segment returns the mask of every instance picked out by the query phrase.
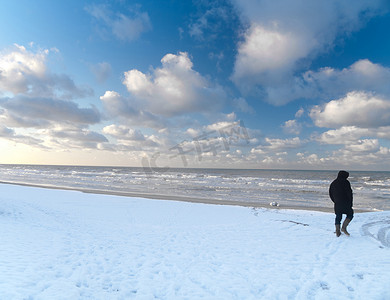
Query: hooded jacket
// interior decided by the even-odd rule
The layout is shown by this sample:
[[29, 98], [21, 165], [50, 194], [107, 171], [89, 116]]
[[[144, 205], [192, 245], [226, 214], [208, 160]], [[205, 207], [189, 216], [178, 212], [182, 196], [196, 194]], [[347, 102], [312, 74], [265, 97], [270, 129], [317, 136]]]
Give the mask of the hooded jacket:
[[334, 203], [334, 209], [336, 214], [344, 213], [348, 213], [352, 209], [353, 203], [353, 196], [351, 187], [350, 182], [346, 179], [349, 177], [349, 173], [345, 171], [340, 171], [337, 178], [331, 184], [329, 190], [329, 195], [331, 199]]

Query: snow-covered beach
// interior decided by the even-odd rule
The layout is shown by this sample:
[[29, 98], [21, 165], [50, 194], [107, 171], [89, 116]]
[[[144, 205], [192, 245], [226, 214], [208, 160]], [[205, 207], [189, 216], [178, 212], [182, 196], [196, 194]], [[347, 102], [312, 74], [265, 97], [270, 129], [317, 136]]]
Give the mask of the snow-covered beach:
[[336, 238], [334, 234], [334, 214], [326, 212], [245, 207], [123, 197], [110, 195], [83, 193], [74, 191], [0, 184], [0, 217], [1, 227], [0, 256], [0, 299], [390, 299], [390, 211], [358, 213], [349, 228], [352, 236]]

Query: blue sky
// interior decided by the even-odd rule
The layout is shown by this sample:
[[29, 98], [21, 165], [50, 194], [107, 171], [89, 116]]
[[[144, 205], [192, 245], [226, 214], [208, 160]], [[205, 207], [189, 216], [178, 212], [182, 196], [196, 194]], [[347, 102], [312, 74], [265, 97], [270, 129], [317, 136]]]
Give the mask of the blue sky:
[[249, 0], [193, 1], [42, 1], [2, 1], [0, 13], [0, 131], [1, 163], [108, 165], [159, 167], [200, 167], [388, 170], [390, 165], [390, 8], [388, 1], [335, 1], [253, 1]]

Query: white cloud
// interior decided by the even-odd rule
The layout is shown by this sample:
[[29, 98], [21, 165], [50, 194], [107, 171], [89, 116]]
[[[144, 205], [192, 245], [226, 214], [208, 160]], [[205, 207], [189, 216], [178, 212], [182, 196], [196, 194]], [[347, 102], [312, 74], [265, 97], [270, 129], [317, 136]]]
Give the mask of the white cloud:
[[291, 134], [296, 134], [296, 135], [300, 134], [300, 133], [302, 129], [302, 125], [296, 120], [287, 120], [282, 126], [284, 132]]
[[192, 128], [188, 128], [186, 131], [186, 135], [187, 133], [191, 138], [195, 138], [197, 136], [201, 135], [201, 131], [197, 129]]
[[296, 154], [297, 157], [296, 166], [305, 166], [309, 168], [313, 168], [318, 170], [323, 168], [330, 169], [332, 168], [337, 169], [343, 166], [344, 166], [343, 161], [340, 162], [337, 157], [327, 156], [322, 157], [318, 154], [314, 153], [301, 153], [301, 152]]
[[293, 137], [295, 138], [287, 139], [277, 139], [265, 138], [265, 142], [267, 143], [266, 148], [275, 152], [279, 152], [284, 150], [287, 149], [291, 149], [298, 148], [302, 146], [302, 142], [299, 137]]
[[322, 162], [321, 158], [320, 160], [317, 154], [312, 154], [306, 157], [306, 162], [309, 164], [317, 164], [322, 163]]
[[258, 155], [262, 155], [266, 154], [266, 150], [265, 152], [262, 148], [258, 147], [255, 147], [257, 148], [252, 148], [250, 152], [252, 154]]
[[50, 51], [46, 49], [44, 50], [39, 50], [35, 53], [26, 49], [25, 47], [16, 44], [10, 49], [0, 53], [0, 91], [13, 93], [14, 95], [19, 94], [27, 94], [32, 96], [47, 97], [58, 97], [71, 99], [75, 97], [82, 97], [93, 94], [90, 88], [78, 87], [69, 76], [62, 74], [56, 74], [52, 73], [47, 69], [46, 62], [47, 57]]
[[114, 118], [119, 118], [121, 122], [143, 126], [155, 128], [161, 128], [165, 126], [165, 121], [157, 116], [141, 108], [141, 103], [139, 103], [130, 97], [123, 97], [118, 93], [114, 91], [106, 91], [104, 95], [99, 98], [102, 102], [105, 110], [109, 117]]
[[243, 124], [237, 121], [222, 121], [202, 126], [199, 128], [188, 128], [185, 133], [191, 138], [191, 141], [185, 140], [179, 144], [194, 149], [198, 147], [208, 149], [206, 152], [215, 151], [229, 151], [231, 147], [245, 147], [258, 141], [256, 139], [251, 137], [247, 129], [243, 125]]
[[332, 48], [336, 39], [358, 29], [372, 16], [383, 12], [383, 1], [379, 0], [373, 1], [366, 1], [362, 0], [342, 2], [335, 0], [310, 2], [286, 0], [270, 1], [235, 0], [236, 5], [242, 13], [242, 19], [247, 20], [249, 26], [243, 38], [243, 42], [238, 45], [238, 52], [235, 63], [232, 79], [243, 92], [254, 94], [273, 104], [280, 105], [300, 97], [311, 97], [313, 92], [302, 84], [302, 79], [296, 74], [302, 74], [309, 62], [319, 54], [327, 51]]
[[251, 114], [255, 113], [255, 111], [247, 102], [244, 98], [240, 97], [241, 98], [235, 98], [233, 101], [233, 105], [240, 111], [246, 113], [251, 113]]
[[9, 91], [15, 94], [29, 91], [29, 83], [35, 79], [44, 79], [46, 72], [45, 60], [47, 55], [47, 51], [40, 51], [37, 53], [28, 52], [25, 47], [14, 44], [12, 51], [4, 53], [0, 53], [0, 88], [5, 91]]
[[303, 108], [301, 108], [296, 112], [295, 117], [298, 118], [302, 117], [305, 111]]
[[122, 114], [126, 115], [130, 117], [134, 115], [136, 115], [136, 111], [127, 100], [118, 93], [114, 91], [106, 91], [104, 95], [100, 97], [100, 101], [101, 100], [105, 108], [105, 109], [109, 115], [114, 116], [121, 114]]
[[349, 92], [358, 90], [363, 91], [374, 92], [386, 95], [390, 95], [390, 86], [388, 83], [390, 80], [390, 69], [373, 63], [365, 58], [354, 63], [349, 67], [340, 70], [328, 67], [320, 69], [319, 71], [308, 71], [304, 73], [300, 84], [305, 86], [308, 93], [314, 96], [320, 96], [330, 98], [343, 96]]
[[343, 69], [338, 69], [327, 67], [322, 68], [317, 71], [307, 71], [301, 74], [293, 76], [281, 77], [282, 80], [272, 80], [272, 76], [270, 81], [257, 91], [262, 92], [267, 98], [270, 103], [280, 105], [296, 99], [304, 98], [325, 99], [339, 98], [350, 92], [359, 90], [360, 91], [373, 92], [385, 95], [390, 96], [390, 86], [388, 83], [390, 80], [390, 68], [375, 64], [366, 59], [362, 59]]
[[144, 135], [138, 130], [133, 129], [123, 125], [119, 125], [113, 124], [103, 128], [103, 133], [107, 134], [122, 140], [128, 140], [143, 141], [146, 139]]
[[356, 142], [345, 146], [345, 149], [354, 152], [376, 152], [380, 149], [379, 142], [377, 139], [365, 139], [363, 140], [357, 140]]
[[331, 101], [322, 106], [315, 106], [310, 112], [310, 116], [313, 120], [316, 126], [323, 127], [328, 127], [355, 126], [365, 128], [377, 127], [390, 125], [390, 100], [370, 93], [362, 92], [350, 92], [343, 98]]
[[[377, 169], [383, 169], [383, 167], [389, 165], [390, 161], [389, 153], [389, 149], [385, 147], [379, 147], [379, 149], [375, 150], [377, 148], [370, 145], [358, 145], [349, 149], [344, 148], [333, 152], [332, 154], [323, 159], [331, 163], [335, 166], [353, 166], [354, 169], [361, 169], [370, 167]], [[360, 151], [365, 149], [363, 147], [372, 148], [368, 151]]]
[[363, 128], [359, 128], [355, 126], [342, 126], [341, 128], [333, 130], [330, 130], [323, 133], [318, 137], [317, 136], [316, 140], [322, 143], [329, 144], [344, 144], [349, 143], [355, 141], [363, 136], [367, 136], [370, 135], [370, 130], [368, 129]]
[[229, 128], [239, 127], [240, 126], [239, 122], [233, 122], [235, 121], [230, 122], [226, 121], [220, 121], [222, 122], [217, 122], [206, 126], [205, 129], [205, 131], [216, 131], [223, 130]]
[[[263, 143], [251, 149], [250, 153], [254, 155], [267, 155], [266, 160], [272, 160], [272, 157], [284, 156], [288, 154], [287, 150], [298, 149], [302, 147], [304, 143], [299, 137], [295, 137], [290, 139], [278, 139], [270, 138], [266, 137]], [[277, 159], [278, 163], [281, 163], [280, 159]]]
[[285, 72], [289, 72], [297, 60], [308, 55], [308, 49], [302, 49], [305, 45], [301, 37], [290, 32], [283, 32], [275, 28], [268, 29], [258, 24], [253, 23], [245, 36], [245, 41], [239, 45], [237, 58], [235, 63], [235, 67], [233, 76], [233, 80], [240, 85], [272, 84], [279, 81], [283, 77]]
[[86, 7], [86, 11], [97, 20], [100, 22], [104, 29], [108, 30], [117, 38], [124, 41], [131, 41], [135, 40], [140, 37], [141, 34], [148, 31], [152, 29], [152, 25], [148, 13], [137, 10], [132, 11], [131, 15], [126, 15], [121, 13], [117, 13], [111, 10], [108, 6], [104, 5], [91, 5], [93, 6]]
[[148, 136], [143, 134], [140, 130], [134, 129], [124, 125], [111, 124], [103, 128], [103, 133], [115, 138], [118, 141], [114, 144], [111, 144], [110, 147], [114, 150], [120, 151], [137, 150], [141, 149], [146, 150], [153, 151], [157, 151], [158, 147], [164, 146], [162, 141], [157, 136], [153, 135]]
[[341, 126], [343, 127], [333, 130], [329, 130], [314, 138], [316, 140], [322, 143], [329, 144], [338, 144], [342, 145], [349, 144], [353, 143], [360, 139], [365, 138], [373, 138], [373, 137], [381, 139], [386, 139], [390, 140], [390, 126], [381, 127], [377, 128], [361, 128], [354, 126]]
[[145, 105], [145, 109], [155, 115], [172, 116], [188, 113], [199, 112], [208, 112], [213, 111], [220, 106], [226, 97], [225, 93], [222, 88], [209, 82], [197, 72], [192, 69], [193, 65], [187, 53], [181, 52], [177, 55], [173, 54], [168, 54], [163, 57], [161, 61], [163, 67], [153, 70], [152, 74], [145, 74], [135, 69], [125, 72], [125, 78], [123, 82], [136, 101]]

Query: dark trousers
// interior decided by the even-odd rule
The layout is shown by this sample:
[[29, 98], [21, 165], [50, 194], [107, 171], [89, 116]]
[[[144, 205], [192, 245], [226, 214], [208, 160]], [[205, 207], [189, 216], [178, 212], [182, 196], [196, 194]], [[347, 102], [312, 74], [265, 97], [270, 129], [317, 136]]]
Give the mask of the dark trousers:
[[341, 223], [343, 213], [344, 214], [346, 214], [348, 219], [352, 220], [354, 216], [354, 213], [352, 208], [351, 207], [350, 211], [349, 211], [342, 213], [336, 213], [335, 224], [336, 225], [340, 225]]

